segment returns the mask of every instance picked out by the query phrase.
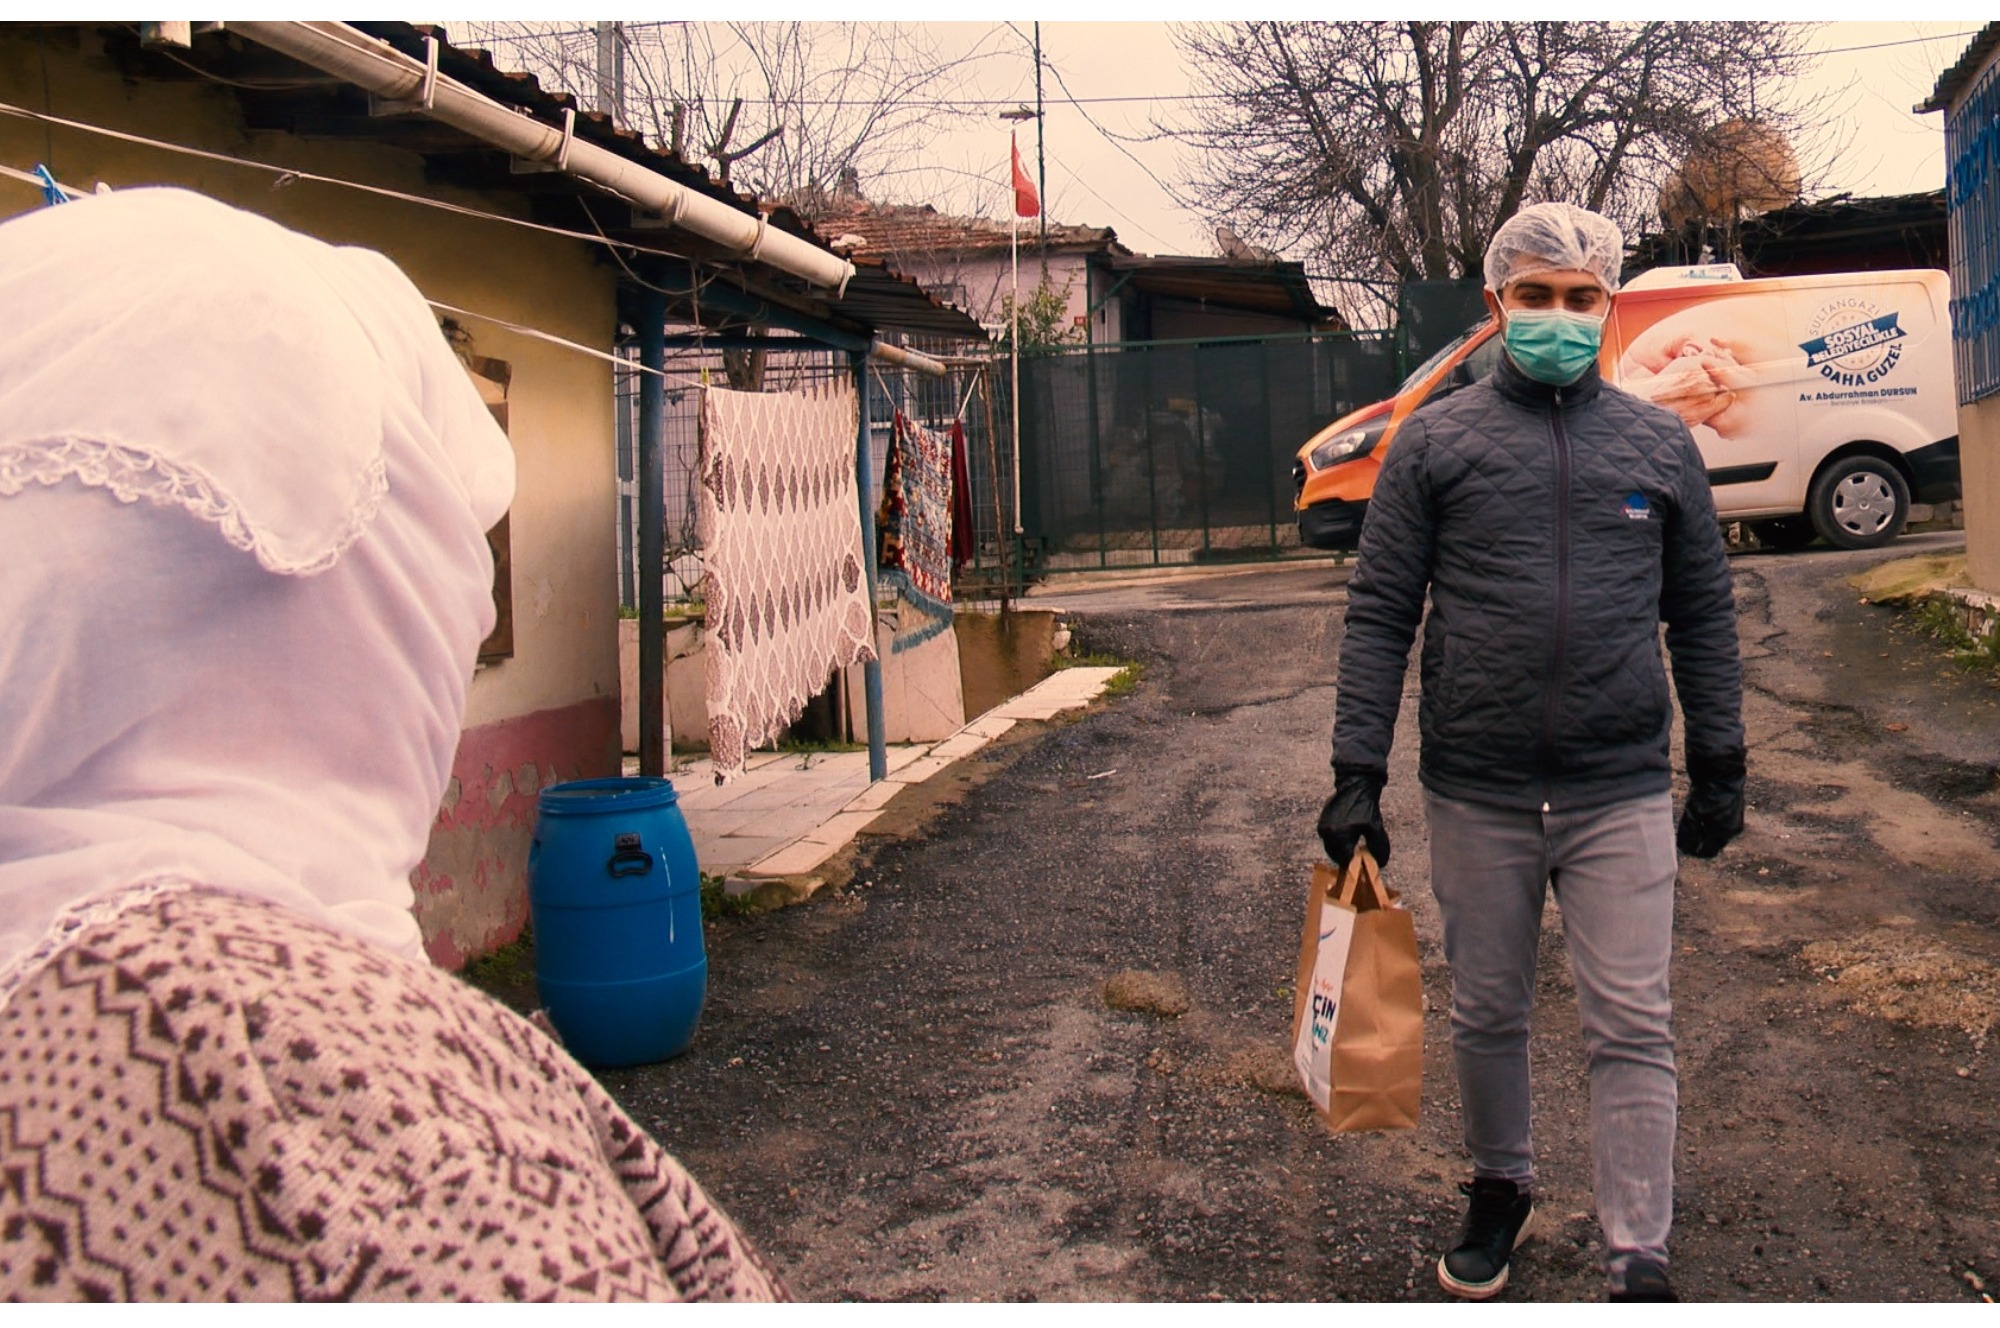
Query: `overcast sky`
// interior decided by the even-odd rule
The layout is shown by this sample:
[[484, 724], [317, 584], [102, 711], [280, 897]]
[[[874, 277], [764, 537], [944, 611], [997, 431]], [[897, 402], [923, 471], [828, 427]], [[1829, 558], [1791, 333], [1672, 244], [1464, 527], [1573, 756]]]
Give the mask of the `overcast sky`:
[[[1205, 255], [1216, 251], [1212, 224], [1182, 206], [1174, 194], [1186, 176], [1185, 150], [1157, 133], [1184, 108], [1172, 99], [1189, 91], [1188, 74], [1164, 22], [1044, 22], [1040, 27], [1045, 59], [1047, 210], [1052, 221], [1113, 227], [1126, 244], [1139, 252]], [[1816, 30], [1812, 45], [1825, 53], [1808, 81], [1812, 90], [1828, 92], [1834, 112], [1820, 143], [1798, 145], [1816, 198], [1844, 192], [1861, 197], [1932, 190], [1943, 185], [1943, 116], [1912, 114], [1984, 20], [1973, 18], [1905, 23], [1828, 23]], [[899, 202], [936, 202], [942, 210], [1008, 216], [1007, 123], [997, 117], [1002, 103], [1035, 104], [1032, 21], [930, 23], [929, 34], [945, 54], [984, 53], [946, 93], [953, 101], [980, 103], [925, 143], [894, 176], [863, 182], [873, 197]], [[1034, 171], [1035, 125], [1021, 128], [1022, 154]], [[729, 17], [759, 19], [816, 15], [753, 12]], [[894, 11], [853, 15], [856, 19], [912, 18]], [[1173, 13], [1174, 5], [1154, 5], [1154, 12]]]
[[[1094, 102], [1107, 97], [1161, 98], [1188, 91], [1187, 77], [1165, 23], [1042, 23], [1042, 42], [1051, 73], [1044, 78], [1048, 200], [1052, 220], [1113, 226], [1128, 245], [1143, 252], [1214, 253], [1212, 226], [1178, 204], [1170, 190], [1184, 175], [1176, 144], [1117, 140], [1149, 136], [1153, 120], [1170, 120], [1177, 109], [1172, 101]], [[1903, 23], [1829, 23], [1817, 31], [1814, 48], [1826, 51], [1810, 83], [1834, 93], [1835, 121], [1829, 130], [1824, 192], [1872, 196], [1932, 190], [1943, 185], [1943, 116], [1911, 113], [1965, 46], [1979, 22], [1959, 20]], [[986, 176], [983, 212], [1006, 216], [1006, 124], [996, 119], [939, 138], [927, 154], [944, 169], [939, 188], [961, 173]], [[943, 25], [943, 30], [968, 46], [984, 36], [1002, 55], [986, 62], [963, 95], [1034, 101], [1033, 62], [1026, 39], [1033, 25], [1019, 22], [1020, 36], [990, 24]], [[1023, 153], [1032, 166], [1033, 125], [1022, 128]]]

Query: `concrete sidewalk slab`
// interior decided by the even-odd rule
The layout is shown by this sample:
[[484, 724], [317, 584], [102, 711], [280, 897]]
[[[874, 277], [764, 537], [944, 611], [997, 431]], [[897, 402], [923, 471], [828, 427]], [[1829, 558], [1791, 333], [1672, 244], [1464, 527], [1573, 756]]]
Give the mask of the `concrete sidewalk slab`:
[[[670, 772], [704, 873], [748, 877], [797, 877], [813, 872], [874, 821], [883, 807], [904, 789], [923, 783], [1026, 720], [1042, 720], [1092, 703], [1121, 669], [1092, 666], [1060, 670], [938, 742], [897, 745], [886, 750], [887, 778], [871, 783], [866, 750], [824, 753], [754, 752], [745, 761], [745, 773], [727, 785], [714, 784], [712, 762], [702, 759], [683, 761]], [[637, 774], [637, 761], [627, 758], [626, 774]]]

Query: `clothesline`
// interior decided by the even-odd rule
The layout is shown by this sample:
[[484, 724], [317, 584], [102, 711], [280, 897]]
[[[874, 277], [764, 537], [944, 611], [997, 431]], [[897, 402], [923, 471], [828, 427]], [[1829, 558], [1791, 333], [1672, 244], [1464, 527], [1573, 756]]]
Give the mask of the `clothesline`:
[[[708, 385], [699, 379], [682, 374], [669, 373], [646, 366], [634, 360], [579, 343], [552, 333], [494, 315], [464, 308], [426, 297], [428, 305], [439, 311], [473, 319], [604, 361], [634, 372], [652, 375], [701, 390]], [[0, 175], [42, 189], [47, 187], [41, 175], [0, 164]], [[54, 186], [71, 199], [89, 198], [90, 193], [56, 180]]]
[[0, 102], [0, 113], [195, 158], [239, 166], [275, 175], [274, 188], [302, 181], [334, 185], [444, 211], [636, 253], [685, 260], [684, 255], [587, 232], [558, 227], [384, 187], [316, 173], [166, 141]]
[[[977, 386], [978, 378], [976, 373], [969, 378], [965, 393], [955, 413], [950, 418], [955, 422], [962, 422], [971, 397]], [[894, 395], [883, 377], [880, 368], [870, 365], [878, 387], [886, 398], [894, 400]]]
[[[458, 214], [513, 224], [556, 235], [659, 256], [677, 256], [597, 235], [534, 223], [381, 187], [279, 167], [96, 126], [0, 103], [0, 115], [15, 115], [187, 155], [252, 167], [295, 179], [310, 179], [438, 208]], [[706, 380], [654, 369], [631, 359], [585, 345], [552, 333], [494, 315], [426, 299], [437, 310], [480, 321], [617, 365], [630, 371], [653, 376], [699, 390], [708, 388]], [[0, 175], [42, 190], [48, 188], [41, 175], [0, 164]], [[55, 186], [72, 200], [90, 197], [90, 192], [55, 180]]]

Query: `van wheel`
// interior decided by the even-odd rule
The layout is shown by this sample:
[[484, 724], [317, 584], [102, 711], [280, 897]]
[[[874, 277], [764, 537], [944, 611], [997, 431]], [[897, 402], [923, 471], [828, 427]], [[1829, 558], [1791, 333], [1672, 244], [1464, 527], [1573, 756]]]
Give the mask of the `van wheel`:
[[1828, 542], [1843, 549], [1865, 549], [1883, 546], [1900, 534], [1909, 514], [1910, 498], [1907, 483], [1893, 463], [1873, 456], [1850, 456], [1830, 465], [1813, 480], [1807, 508], [1813, 525]]
[[1818, 533], [1810, 518], [1804, 514], [1748, 522], [1750, 532], [1764, 549], [1777, 551], [1788, 551], [1802, 548], [1811, 543]]

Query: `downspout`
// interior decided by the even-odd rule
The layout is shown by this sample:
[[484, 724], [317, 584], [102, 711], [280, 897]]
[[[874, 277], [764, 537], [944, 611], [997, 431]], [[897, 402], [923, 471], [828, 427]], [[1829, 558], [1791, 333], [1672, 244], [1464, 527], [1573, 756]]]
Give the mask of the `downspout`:
[[[874, 489], [871, 440], [872, 412], [869, 377], [864, 356], [855, 353], [851, 361], [858, 402], [858, 427], [855, 462], [863, 549], [863, 561], [870, 627], [869, 644], [876, 646], [877, 587], [876, 500]], [[879, 651], [874, 651], [862, 667], [871, 784], [887, 777], [883, 682]]]
[[641, 367], [653, 371], [641, 374], [638, 453], [639, 549], [637, 572], [638, 664], [637, 668], [640, 774], [655, 777], [666, 775], [666, 731], [664, 627], [664, 477], [662, 463], [665, 387], [661, 371], [665, 364], [664, 337], [667, 297], [658, 290], [642, 291], [639, 333]]
[[842, 294], [855, 269], [850, 262], [797, 237], [770, 227], [764, 215], [742, 212], [574, 135], [574, 112], [566, 112], [564, 128], [553, 129], [442, 74], [435, 69], [437, 45], [432, 37], [428, 66], [342, 22], [230, 21], [227, 29], [392, 101], [407, 103], [425, 114], [530, 161], [552, 164], [559, 170], [602, 187], [727, 250]]
[[940, 361], [924, 354], [877, 339], [870, 343], [867, 354], [869, 359], [894, 368], [913, 370], [941, 379], [947, 375], [947, 366]]

